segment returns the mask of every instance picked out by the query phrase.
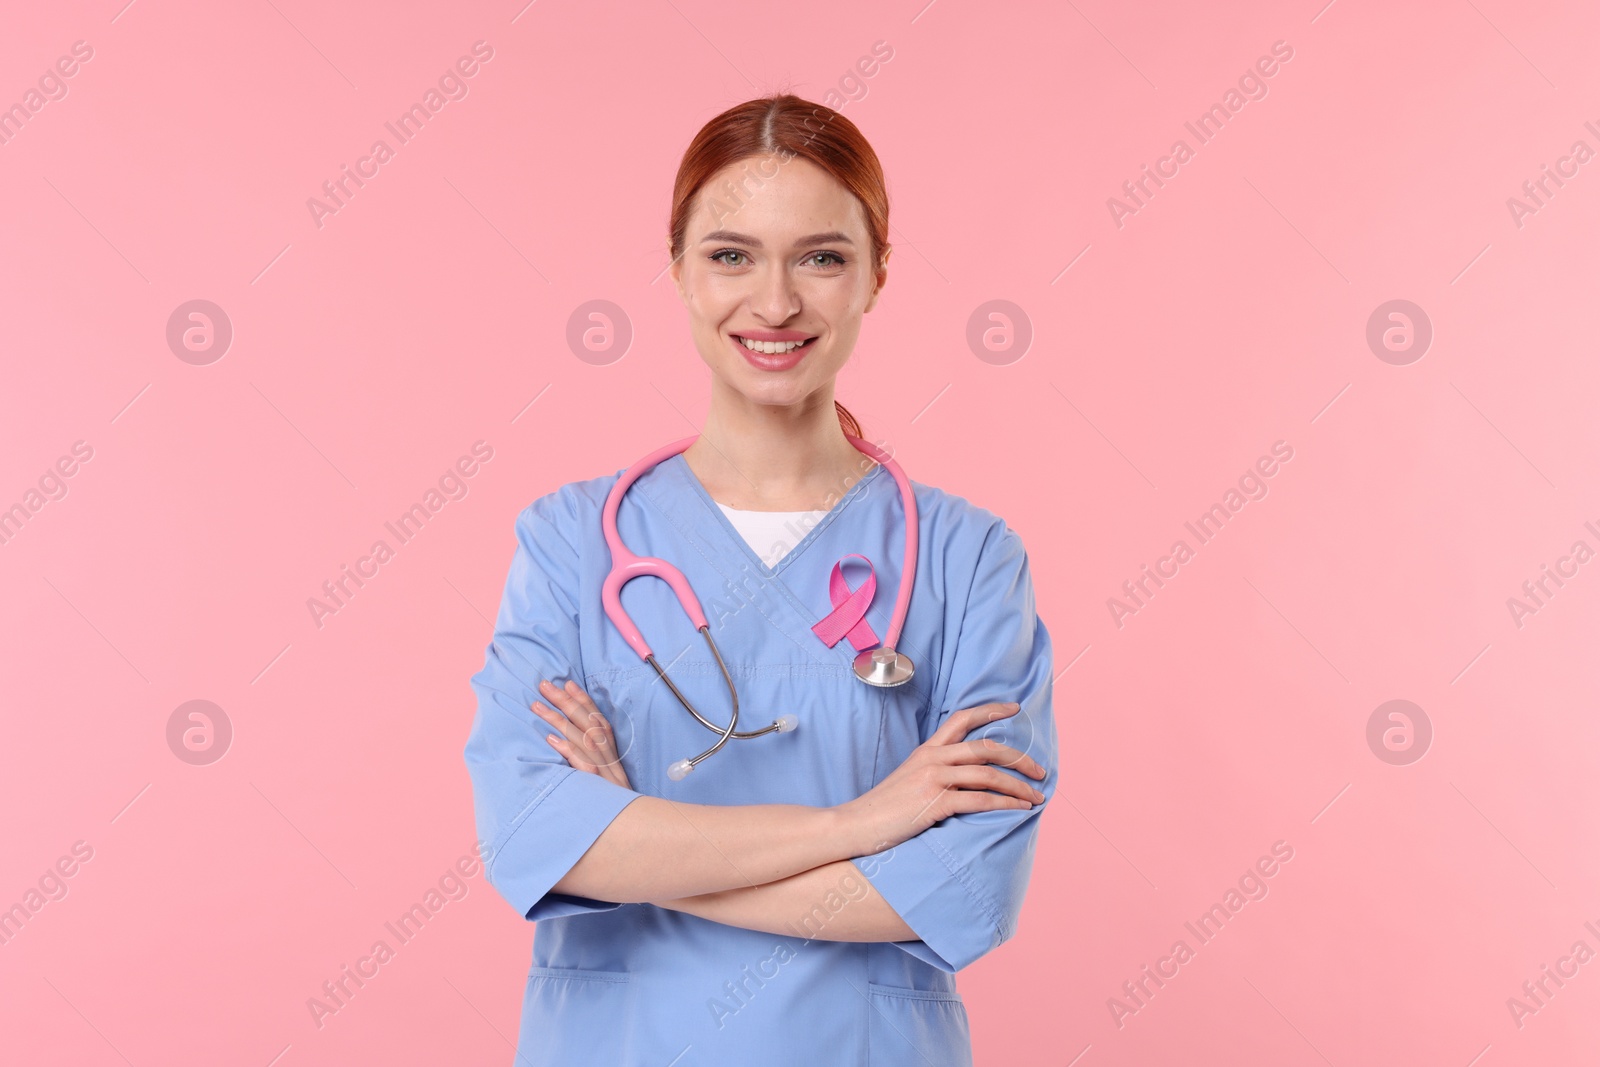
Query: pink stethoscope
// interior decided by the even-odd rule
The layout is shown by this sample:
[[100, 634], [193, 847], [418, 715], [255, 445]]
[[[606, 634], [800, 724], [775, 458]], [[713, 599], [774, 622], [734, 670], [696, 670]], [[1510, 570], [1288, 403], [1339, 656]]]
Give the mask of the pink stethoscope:
[[[625, 492], [639, 477], [659, 463], [688, 449], [700, 436], [694, 435], [664, 446], [639, 459], [621, 475], [608, 494], [603, 513], [603, 528], [613, 565], [601, 588], [604, 610], [629, 645], [653, 668], [692, 717], [719, 737], [715, 744], [697, 756], [672, 762], [667, 773], [673, 781], [680, 780], [732, 738], [747, 739], [773, 732], [790, 732], [798, 725], [795, 715], [785, 713], [760, 730], [738, 732], [738, 694], [710, 632], [706, 616], [686, 577], [678, 568], [660, 558], [635, 556], [622, 541], [617, 528], [617, 514]], [[724, 676], [732, 701], [732, 714], [728, 726], [719, 728], [702, 716], [655, 658], [647, 642], [622, 605], [619, 593], [627, 582], [644, 574], [660, 578], [670, 585], [691, 623], [703, 634]], [[874, 636], [862, 617], [876, 587], [872, 578], [851, 592], [836, 565], [829, 584], [836, 611], [812, 628], [831, 648], [841, 636], [848, 636], [859, 651], [852, 664], [859, 679], [873, 686], [888, 687], [904, 684], [915, 673], [912, 662], [894, 649], [904, 625], [914, 580], [918, 541], [917, 507], [910, 483], [894, 459], [869, 441], [845, 434], [851, 445], [889, 470], [899, 487], [905, 511], [905, 547], [900, 582], [890, 627], [881, 647], [861, 649], [861, 645]]]

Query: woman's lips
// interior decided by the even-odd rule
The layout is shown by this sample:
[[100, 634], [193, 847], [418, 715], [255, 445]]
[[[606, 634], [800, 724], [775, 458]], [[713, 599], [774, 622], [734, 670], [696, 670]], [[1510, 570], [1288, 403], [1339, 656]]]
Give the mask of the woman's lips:
[[815, 338], [810, 338], [803, 344], [786, 352], [770, 354], [755, 351], [744, 345], [737, 335], [729, 335], [730, 343], [749, 364], [759, 370], [775, 372], [785, 371], [794, 367], [804, 358]]

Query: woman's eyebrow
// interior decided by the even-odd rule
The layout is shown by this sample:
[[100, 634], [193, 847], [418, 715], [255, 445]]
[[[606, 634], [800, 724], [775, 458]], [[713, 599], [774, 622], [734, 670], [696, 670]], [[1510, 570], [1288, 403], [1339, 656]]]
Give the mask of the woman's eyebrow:
[[[702, 237], [702, 243], [716, 241], [743, 244], [755, 248], [763, 247], [762, 242], [753, 236], [725, 230], [716, 230]], [[849, 236], [839, 230], [806, 236], [796, 241], [796, 248], [831, 243], [839, 243], [854, 244]]]

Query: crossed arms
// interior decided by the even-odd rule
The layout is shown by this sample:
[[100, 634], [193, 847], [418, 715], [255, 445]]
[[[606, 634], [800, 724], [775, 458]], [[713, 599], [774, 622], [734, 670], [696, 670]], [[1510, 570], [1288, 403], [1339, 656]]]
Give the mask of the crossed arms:
[[[962, 594], [949, 596], [942, 625], [953, 636], [938, 666], [938, 714], [932, 734], [896, 769], [864, 795], [830, 809], [791, 805], [691, 805], [642, 794], [628, 786], [609, 723], [575, 681], [555, 690], [539, 679], [581, 677], [581, 565], [574, 531], [594, 519], [590, 502], [567, 490], [536, 500], [516, 520], [518, 543], [483, 669], [471, 679], [480, 703], [464, 755], [472, 776], [479, 835], [495, 853], [485, 873], [510, 904], [531, 921], [609, 910], [625, 903], [650, 903], [746, 929], [780, 933], [823, 900], [830, 900], [827, 940], [888, 941], [939, 969], [957, 971], [1014, 935], [1032, 865], [1040, 811], [1057, 783], [1050, 638], [1037, 614], [1022, 539], [998, 520], [947, 545], [948, 569], [967, 577]], [[990, 725], [1038, 759], [973, 732]], [[529, 708], [548, 725], [552, 741], [542, 742]], [[847, 896], [852, 907], [831, 906]]]
[[[554, 887], [553, 892], [621, 903], [644, 902], [749, 930], [784, 933], [832, 892], [849, 898], [852, 906], [837, 910], [815, 934], [826, 941], [916, 941], [917, 935], [850, 861], [900, 844], [953, 814], [1033, 807], [1046, 795], [1002, 766], [1042, 781], [1047, 771], [1032, 756], [988, 738], [966, 739], [970, 731], [1020, 711], [1018, 703], [990, 703], [955, 712], [884, 781], [856, 800], [830, 808], [770, 804], [729, 806], [693, 805], [643, 795], [626, 806]], [[553, 730], [548, 740], [573, 768], [630, 789], [610, 723], [583, 689], [570, 680], [564, 689], [542, 680], [538, 689], [550, 704], [534, 703], [531, 709]]]

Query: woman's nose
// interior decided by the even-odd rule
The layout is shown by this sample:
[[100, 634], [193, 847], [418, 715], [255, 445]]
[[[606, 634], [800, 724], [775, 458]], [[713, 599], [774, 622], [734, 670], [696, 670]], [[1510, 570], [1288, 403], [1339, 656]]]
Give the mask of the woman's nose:
[[792, 275], [784, 267], [773, 265], [763, 272], [757, 284], [757, 289], [752, 298], [753, 310], [775, 326], [789, 320], [799, 309], [799, 299]]

